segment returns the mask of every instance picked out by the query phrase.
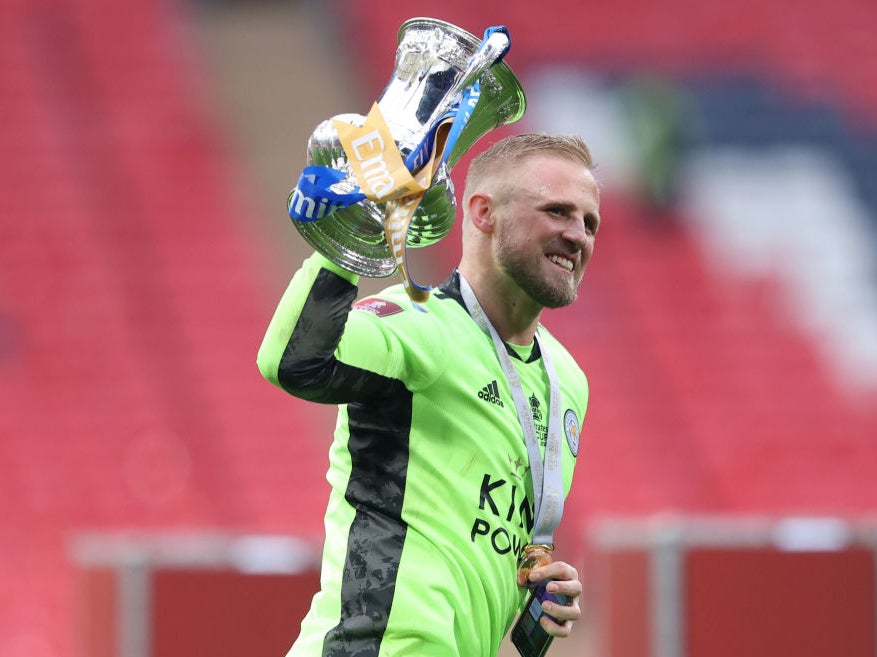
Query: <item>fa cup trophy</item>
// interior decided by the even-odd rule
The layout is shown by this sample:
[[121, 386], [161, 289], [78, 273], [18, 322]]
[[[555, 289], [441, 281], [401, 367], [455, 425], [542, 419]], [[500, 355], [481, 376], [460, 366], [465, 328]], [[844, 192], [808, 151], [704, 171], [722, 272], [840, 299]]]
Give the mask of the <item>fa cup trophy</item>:
[[409, 295], [414, 302], [426, 300], [429, 288], [415, 284], [407, 269], [406, 248], [432, 245], [447, 235], [455, 221], [456, 203], [450, 170], [476, 141], [490, 130], [520, 120], [527, 104], [518, 78], [502, 60], [511, 43], [505, 27], [489, 27], [482, 40], [453, 24], [430, 18], [416, 18], [406, 21], [399, 30], [394, 70], [387, 85], [368, 115], [341, 114], [319, 124], [308, 141], [307, 165], [288, 199], [288, 210], [295, 226], [309, 244], [339, 266], [366, 277], [386, 277], [400, 269]]

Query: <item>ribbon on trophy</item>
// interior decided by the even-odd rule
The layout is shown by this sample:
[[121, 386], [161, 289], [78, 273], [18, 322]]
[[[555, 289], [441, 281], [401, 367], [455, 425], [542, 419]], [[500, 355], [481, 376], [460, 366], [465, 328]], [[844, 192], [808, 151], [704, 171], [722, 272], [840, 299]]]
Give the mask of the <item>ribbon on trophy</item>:
[[355, 177], [368, 199], [386, 203], [384, 232], [396, 265], [403, 276], [403, 285], [413, 303], [422, 303], [428, 298], [429, 288], [415, 283], [407, 265], [407, 235], [411, 220], [425, 192], [429, 188], [435, 168], [442, 162], [437, 156], [444, 145], [452, 119], [444, 118], [430, 131], [432, 144], [422, 145], [413, 151], [408, 160], [427, 160], [413, 174], [406, 165], [375, 102], [363, 126], [359, 127], [337, 120], [333, 121]]
[[[332, 187], [348, 178], [347, 174], [330, 167], [314, 165], [305, 168], [287, 200], [288, 213], [293, 220], [305, 222], [317, 221], [340, 209], [367, 199], [385, 204], [383, 229], [395, 263], [402, 275], [404, 288], [415, 305], [426, 301], [431, 288], [414, 282], [407, 263], [407, 238], [412, 219], [438, 168], [446, 161], [480, 99], [480, 86], [477, 75], [473, 80], [465, 71], [458, 81], [463, 87], [447, 107], [438, 109], [421, 141], [404, 160], [378, 104], [374, 103], [361, 127], [336, 118], [332, 120], [357, 185], [354, 190], [343, 194]], [[492, 63], [500, 62], [509, 49], [508, 31], [503, 25], [487, 28], [482, 43], [472, 62], [482, 54], [492, 33], [500, 32], [508, 42]]]

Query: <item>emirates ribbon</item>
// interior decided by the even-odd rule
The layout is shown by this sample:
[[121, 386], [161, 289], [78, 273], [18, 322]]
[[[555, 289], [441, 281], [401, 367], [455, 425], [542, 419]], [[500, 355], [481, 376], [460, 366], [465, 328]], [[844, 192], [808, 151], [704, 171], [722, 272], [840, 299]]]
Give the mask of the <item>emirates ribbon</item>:
[[435, 171], [441, 163], [447, 140], [456, 112], [450, 114], [436, 126], [429, 136], [429, 153], [425, 163], [416, 172], [411, 172], [404, 161], [376, 102], [361, 127], [335, 119], [333, 123], [353, 173], [367, 199], [385, 203], [384, 232], [394, 260], [403, 277], [403, 284], [410, 299], [416, 304], [426, 302], [431, 287], [419, 285], [412, 277], [407, 260], [407, 235], [411, 222], [424, 194], [429, 188]]
[[287, 200], [288, 213], [293, 220], [304, 222], [314, 222], [330, 214], [340, 208], [349, 206], [365, 199], [366, 195], [358, 191], [346, 193], [338, 193], [331, 186], [346, 179], [346, 174], [338, 170], [328, 167], [313, 165], [304, 168], [296, 187], [289, 194]]

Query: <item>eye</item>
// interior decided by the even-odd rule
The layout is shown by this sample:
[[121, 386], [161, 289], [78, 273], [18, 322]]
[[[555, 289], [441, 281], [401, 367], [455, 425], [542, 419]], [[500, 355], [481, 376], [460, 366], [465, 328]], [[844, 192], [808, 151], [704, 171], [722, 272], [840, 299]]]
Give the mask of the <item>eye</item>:
[[584, 222], [586, 230], [592, 234], [596, 234], [599, 227], [600, 221], [595, 215], [588, 213], [590, 214], [585, 215]]

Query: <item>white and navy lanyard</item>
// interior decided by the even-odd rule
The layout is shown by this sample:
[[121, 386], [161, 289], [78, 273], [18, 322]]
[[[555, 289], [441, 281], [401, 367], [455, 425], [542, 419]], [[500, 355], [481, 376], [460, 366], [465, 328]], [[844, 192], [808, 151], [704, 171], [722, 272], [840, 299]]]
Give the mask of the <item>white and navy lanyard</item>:
[[553, 533], [561, 519], [563, 508], [560, 425], [560, 392], [557, 376], [547, 350], [543, 349], [537, 332], [535, 337], [547, 375], [549, 386], [549, 418], [544, 463], [541, 454], [535, 425], [519, 375], [507, 351], [506, 346], [486, 315], [465, 277], [460, 273], [460, 289], [465, 306], [479, 327], [492, 338], [497, 356], [511, 392], [527, 448], [533, 485], [535, 510], [533, 544], [553, 545]]

